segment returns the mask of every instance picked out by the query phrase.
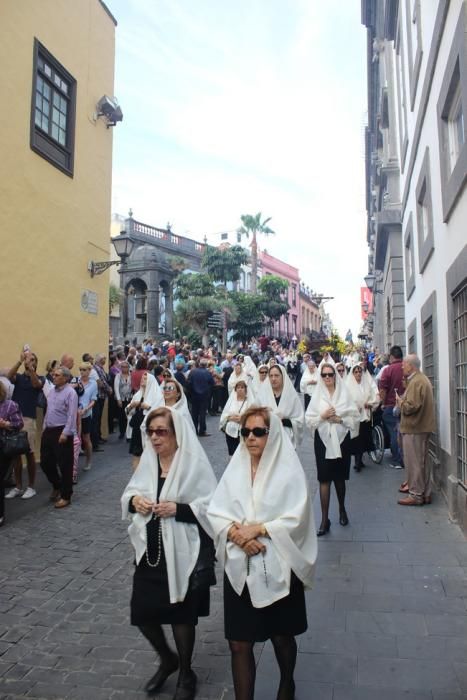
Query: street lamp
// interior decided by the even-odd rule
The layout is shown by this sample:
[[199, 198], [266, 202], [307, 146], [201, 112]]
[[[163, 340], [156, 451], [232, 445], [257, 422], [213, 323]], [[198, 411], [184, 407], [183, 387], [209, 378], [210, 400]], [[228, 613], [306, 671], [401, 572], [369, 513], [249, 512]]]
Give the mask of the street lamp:
[[380, 290], [373, 288], [375, 287], [375, 283], [381, 281], [380, 279], [377, 279], [375, 274], [370, 273], [364, 277], [364, 280], [367, 287], [372, 293], [373, 294], [383, 294], [385, 290]]
[[128, 257], [130, 256], [134, 246], [134, 242], [130, 236], [123, 231], [118, 236], [113, 238], [112, 241], [117, 254], [121, 258], [118, 260], [99, 262], [89, 261], [88, 266], [88, 270], [91, 277], [101, 274], [112, 266], [115, 265], [119, 265], [125, 262]]

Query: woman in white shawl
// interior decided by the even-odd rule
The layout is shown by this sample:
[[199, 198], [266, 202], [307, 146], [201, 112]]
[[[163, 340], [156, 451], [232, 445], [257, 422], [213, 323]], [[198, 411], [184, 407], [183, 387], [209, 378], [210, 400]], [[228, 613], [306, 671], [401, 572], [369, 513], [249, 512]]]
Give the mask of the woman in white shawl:
[[248, 387], [251, 381], [249, 376], [245, 370], [242, 363], [241, 363], [236, 360], [232, 360], [233, 371], [229, 377], [228, 384], [228, 392], [230, 396], [236, 384], [239, 380], [244, 380]]
[[334, 482], [339, 505], [339, 523], [345, 527], [349, 522], [345, 507], [345, 481], [349, 479], [350, 469], [350, 432], [354, 432], [359, 418], [359, 413], [343, 382], [337, 373], [334, 364], [322, 364], [318, 384], [308, 407], [305, 417], [307, 425], [314, 434], [314, 448], [317, 466], [317, 475], [320, 486], [321, 524], [317, 536], [328, 534], [331, 523], [328, 515], [329, 509], [331, 482]]
[[300, 390], [304, 395], [304, 407], [306, 411], [310, 401], [313, 391], [317, 384], [319, 374], [315, 363], [311, 358], [307, 363], [305, 371], [304, 371], [300, 381]]
[[[161, 385], [162, 401], [161, 403], [158, 397], [156, 405], [152, 406], [151, 410], [164, 405], [176, 411], [188, 422], [188, 426], [195, 432], [194, 424], [189, 411], [188, 404], [185, 393], [180, 383], [171, 375], [168, 378], [167, 376]], [[146, 433], [148, 414], [145, 418], [141, 428], [143, 445], [145, 446], [147, 438]]]
[[258, 405], [268, 405], [270, 402], [267, 397], [271, 395], [272, 391], [269, 380], [269, 369], [267, 364], [259, 364], [252, 382], [252, 388]]
[[[164, 407], [156, 409], [149, 414], [147, 431], [149, 439], [138, 467], [126, 488], [121, 499], [123, 519], [131, 519], [128, 531], [135, 553], [135, 570], [131, 603], [131, 624], [138, 626], [160, 657], [160, 668], [144, 687], [148, 694], [155, 695], [168, 677], [179, 668], [177, 688], [174, 698], [188, 700], [194, 698], [196, 687], [196, 676], [190, 667], [198, 617], [209, 615], [209, 586], [214, 584], [214, 551], [212, 541], [207, 533], [211, 530], [206, 517], [207, 506], [216, 486], [216, 479], [206, 455], [196, 436], [179, 413], [175, 410]], [[171, 624], [177, 652], [172, 651], [167, 642], [161, 624]]]
[[372, 412], [380, 403], [380, 398], [376, 384], [371, 376], [361, 363], [352, 367], [347, 377], [346, 384], [350, 394], [353, 399], [360, 414], [358, 435], [351, 440], [351, 452], [355, 457], [355, 463], [354, 467], [355, 471], [360, 472], [365, 465], [363, 461], [363, 453], [373, 449], [372, 438]]
[[266, 399], [264, 404], [271, 408], [274, 413], [279, 416], [286, 431], [295, 447], [301, 443], [303, 435], [304, 423], [304, 411], [298, 395], [283, 366], [277, 364], [269, 368], [269, 379], [272, 391], [269, 396], [261, 397]]
[[219, 429], [225, 432], [227, 447], [229, 456], [233, 455], [239, 444], [240, 440], [240, 422], [242, 414], [255, 402], [252, 391], [249, 391], [245, 381], [241, 379], [236, 382], [234, 389], [229, 396], [229, 397], [221, 415]]
[[235, 696], [237, 700], [253, 699], [255, 674], [254, 642], [271, 639], [281, 674], [278, 698], [285, 700], [294, 698], [293, 675], [297, 650], [295, 636], [304, 632], [307, 628], [304, 588], [311, 586], [317, 553], [317, 544], [312, 505], [304, 472], [296, 453], [278, 418], [265, 407], [252, 407], [241, 417], [243, 439], [220, 480], [209, 507], [208, 516], [213, 529], [218, 561], [224, 568], [224, 612], [225, 632], [231, 651]]
[[135, 393], [131, 401], [126, 408], [126, 412], [129, 417], [127, 431], [127, 436], [130, 439], [129, 452], [133, 455], [132, 464], [134, 470], [137, 466], [144, 447], [142, 441], [141, 426], [146, 416], [151, 409], [163, 403], [162, 393], [159, 385], [155, 377], [149, 372], [145, 372], [142, 376], [139, 390]]

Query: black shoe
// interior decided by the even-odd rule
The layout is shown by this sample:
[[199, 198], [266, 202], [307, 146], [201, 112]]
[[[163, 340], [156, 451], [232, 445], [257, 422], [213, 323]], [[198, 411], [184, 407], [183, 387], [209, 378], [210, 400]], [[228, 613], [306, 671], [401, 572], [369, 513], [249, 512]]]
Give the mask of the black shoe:
[[107, 439], [101, 438], [99, 440], [99, 444], [103, 444], [107, 443]]
[[346, 512], [345, 509], [344, 510], [340, 512], [339, 522], [341, 526], [347, 526], [349, 523], [348, 517]]
[[158, 670], [150, 680], [146, 684], [144, 688], [148, 695], [155, 695], [163, 685], [169, 676], [177, 670], [179, 666], [178, 657], [174, 653], [171, 661], [165, 664], [161, 664]]
[[124, 434], [120, 434], [118, 439], [121, 440], [126, 436]]
[[331, 523], [332, 522], [328, 519], [326, 524], [323, 528], [322, 525], [317, 532], [317, 537], [320, 537], [328, 533], [330, 529]]
[[182, 678], [179, 677], [177, 684], [176, 691], [173, 697], [173, 700], [193, 700], [195, 697], [197, 681], [197, 677], [195, 673], [191, 671], [189, 676]]
[[2, 527], [4, 525], [5, 521], [5, 517], [3, 516], [1, 517], [0, 518], [0, 527]]
[[103, 448], [99, 447], [94, 447], [93, 450], [93, 452], [103, 452], [104, 450]]
[[210, 434], [205, 432], [204, 433], [200, 433], [199, 432], [198, 437], [208, 437], [212, 435]]
[[354, 469], [356, 472], [360, 472], [361, 470], [361, 466], [359, 464], [355, 464], [354, 467]]

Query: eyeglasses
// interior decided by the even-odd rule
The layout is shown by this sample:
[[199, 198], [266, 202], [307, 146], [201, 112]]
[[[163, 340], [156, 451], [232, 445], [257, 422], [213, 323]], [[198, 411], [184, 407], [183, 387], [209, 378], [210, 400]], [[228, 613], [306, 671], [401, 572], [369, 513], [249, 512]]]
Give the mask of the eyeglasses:
[[260, 438], [258, 437], [263, 437], [269, 433], [269, 429], [264, 427], [265, 428], [257, 427], [251, 429], [244, 427], [240, 429], [241, 437], [248, 438], [251, 432], [254, 436]]
[[156, 429], [146, 429], [146, 434], [151, 437], [153, 435], [154, 435], [158, 437], [165, 437], [170, 433], [169, 429], [163, 428], [158, 428]]
[[344, 368], [338, 368], [338, 370], [337, 371], [342, 374], [346, 371], [345, 370]]
[[163, 387], [163, 391], [172, 392], [176, 391], [178, 389], [173, 385], [166, 385]]
[[331, 378], [335, 376], [335, 373], [321, 373], [321, 377], [326, 378]]
[[266, 374], [269, 372], [266, 370], [259, 370], [259, 374]]

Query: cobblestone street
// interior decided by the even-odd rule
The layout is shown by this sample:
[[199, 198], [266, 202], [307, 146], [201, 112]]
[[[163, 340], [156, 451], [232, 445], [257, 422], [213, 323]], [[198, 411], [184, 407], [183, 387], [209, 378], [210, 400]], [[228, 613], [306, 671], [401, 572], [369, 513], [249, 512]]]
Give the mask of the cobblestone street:
[[[458, 527], [449, 522], [442, 497], [435, 493], [433, 505], [420, 508], [404, 508], [397, 505], [397, 490], [403, 474], [390, 468], [387, 456], [382, 465], [370, 465], [359, 474], [353, 472], [348, 487], [349, 527], [339, 526], [333, 493], [330, 534], [320, 539], [316, 584], [307, 594], [309, 630], [299, 640], [299, 656], [296, 673], [297, 698], [303, 700], [458, 700], [467, 696], [467, 545]], [[133, 555], [120, 514], [119, 497], [130, 475], [130, 459], [125, 445], [111, 436], [103, 454], [97, 455], [91, 471], [81, 476], [71, 507], [56, 512], [48, 503], [49, 487], [41, 475], [37, 497], [28, 501], [6, 501], [6, 525], [0, 532], [0, 549], [2, 565], [0, 596], [0, 698], [114, 699], [144, 699], [143, 685], [154, 672], [155, 655], [141, 634], [128, 624]], [[199, 678], [198, 700], [225, 700], [233, 698], [228, 647], [224, 639], [221, 586], [212, 589], [211, 616], [199, 624], [193, 665]], [[278, 673], [270, 644], [255, 646], [258, 665], [256, 699], [274, 700]], [[228, 461], [223, 435], [217, 432], [217, 420], [211, 417], [207, 426], [212, 435], [203, 442], [219, 477]], [[306, 435], [300, 454], [316, 494], [316, 477], [310, 437]], [[158, 698], [170, 700], [176, 684], [173, 675]], [[319, 505], [315, 498], [315, 516], [319, 519]]]

